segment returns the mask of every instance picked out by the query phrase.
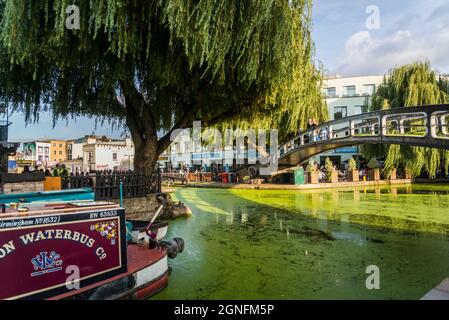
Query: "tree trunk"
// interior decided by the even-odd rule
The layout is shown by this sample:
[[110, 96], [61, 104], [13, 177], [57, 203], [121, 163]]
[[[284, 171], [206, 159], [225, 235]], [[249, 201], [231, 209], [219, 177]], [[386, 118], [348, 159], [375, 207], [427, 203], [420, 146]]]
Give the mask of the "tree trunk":
[[[157, 162], [159, 155], [157, 151], [157, 139], [155, 144], [148, 141], [141, 142], [139, 147], [135, 147], [134, 166], [134, 170], [142, 171], [148, 176], [152, 175], [156, 167]], [[137, 144], [133, 141], [135, 146]]]
[[132, 82], [122, 80], [120, 83], [125, 99], [125, 113], [127, 126], [130, 131], [135, 150], [134, 165], [135, 170], [139, 170], [143, 172], [148, 176], [152, 175], [155, 169], [159, 155], [163, 153], [171, 144], [172, 133], [177, 129], [185, 128], [189, 122], [194, 113], [194, 107], [193, 103], [186, 104], [182, 108], [187, 111], [181, 116], [179, 120], [166, 135], [162, 137], [158, 140], [157, 134], [156, 121], [154, 116], [151, 111], [151, 106], [145, 100], [143, 96], [136, 88]]
[[144, 172], [147, 176], [151, 176], [154, 171], [156, 163], [160, 153], [159, 152], [157, 134], [155, 120], [149, 106], [145, 101], [143, 95], [137, 90], [132, 82], [120, 81], [122, 91], [125, 97], [125, 107], [126, 123], [131, 135], [134, 145], [135, 152], [134, 161], [134, 169]]

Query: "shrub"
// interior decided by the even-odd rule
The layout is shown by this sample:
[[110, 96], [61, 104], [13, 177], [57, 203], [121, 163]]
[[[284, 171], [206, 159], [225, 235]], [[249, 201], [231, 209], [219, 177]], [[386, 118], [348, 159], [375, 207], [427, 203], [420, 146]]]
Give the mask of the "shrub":
[[367, 168], [374, 169], [379, 168], [379, 163], [375, 157], [372, 157], [369, 161], [367, 165], [369, 167]]
[[307, 166], [306, 171], [308, 173], [316, 173], [318, 169], [317, 168], [315, 164], [311, 161], [310, 161]]
[[331, 181], [333, 170], [334, 172], [334, 166], [331, 160], [327, 157], [325, 160], [325, 163], [326, 177], [328, 181]]
[[357, 170], [357, 164], [354, 158], [351, 156], [348, 162], [348, 168], [350, 171]]

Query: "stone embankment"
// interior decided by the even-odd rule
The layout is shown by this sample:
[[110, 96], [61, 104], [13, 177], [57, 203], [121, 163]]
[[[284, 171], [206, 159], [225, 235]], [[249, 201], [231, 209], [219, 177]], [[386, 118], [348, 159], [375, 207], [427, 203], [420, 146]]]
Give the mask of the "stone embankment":
[[[258, 184], [232, 183], [210, 182], [190, 182], [186, 187], [201, 188], [210, 188], [233, 189], [246, 189], [269, 190], [302, 190], [319, 189], [342, 188], [365, 187], [385, 186], [392, 185], [403, 185], [417, 183], [449, 183], [449, 179], [397, 179], [395, 180], [362, 181], [356, 182], [321, 183], [313, 184], [294, 185], [292, 184], [272, 184], [264, 183]], [[167, 192], [172, 192], [174, 188], [163, 188]]]

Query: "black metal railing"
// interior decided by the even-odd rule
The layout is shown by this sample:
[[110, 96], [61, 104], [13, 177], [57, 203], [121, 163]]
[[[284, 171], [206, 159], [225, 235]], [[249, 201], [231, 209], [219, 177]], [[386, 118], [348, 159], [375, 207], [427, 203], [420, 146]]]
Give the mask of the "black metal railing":
[[82, 173], [76, 172], [78, 173], [71, 173], [70, 175], [66, 176], [61, 176], [61, 188], [64, 189], [72, 189], [89, 187], [92, 188], [94, 187], [94, 181], [92, 176], [88, 173], [80, 172]]
[[94, 191], [96, 200], [101, 200], [116, 199], [120, 198], [120, 183], [122, 183], [123, 198], [145, 197], [149, 194], [161, 193], [161, 178], [159, 173], [155, 173], [149, 177], [142, 172], [136, 171], [98, 171], [94, 173], [79, 173], [61, 177], [61, 183], [62, 189], [70, 189], [86, 187], [91, 187]]

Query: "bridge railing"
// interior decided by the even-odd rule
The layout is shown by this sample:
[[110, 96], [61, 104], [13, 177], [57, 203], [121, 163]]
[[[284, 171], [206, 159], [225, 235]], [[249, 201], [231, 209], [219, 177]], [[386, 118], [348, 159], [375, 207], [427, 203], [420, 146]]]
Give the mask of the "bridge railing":
[[[333, 121], [322, 124], [301, 132], [295, 137], [280, 147], [278, 153], [278, 157], [281, 157], [287, 153], [298, 148], [316, 143], [330, 141], [352, 137], [363, 137], [370, 136], [374, 137], [385, 136], [397, 136], [419, 138], [424, 138], [430, 136], [435, 139], [449, 139], [449, 105], [439, 105], [441, 106], [399, 108], [387, 110], [370, 112]], [[439, 108], [444, 110], [434, 111]]]
[[432, 137], [435, 137], [443, 139], [449, 139], [449, 112], [447, 111], [438, 111], [433, 113], [430, 119], [431, 125], [431, 133]]

